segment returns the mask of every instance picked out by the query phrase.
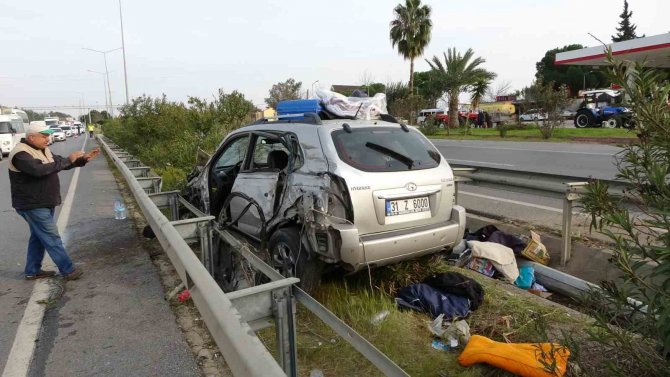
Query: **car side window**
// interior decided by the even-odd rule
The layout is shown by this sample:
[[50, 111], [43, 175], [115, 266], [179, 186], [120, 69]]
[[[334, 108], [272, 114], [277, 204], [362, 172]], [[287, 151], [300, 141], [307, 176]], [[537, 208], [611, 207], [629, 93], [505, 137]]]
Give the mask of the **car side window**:
[[248, 148], [249, 142], [249, 137], [250, 136], [246, 135], [235, 140], [227, 146], [223, 152], [219, 157], [215, 164], [215, 168], [219, 168], [228, 167], [234, 166], [243, 162]]
[[289, 152], [279, 138], [272, 138], [264, 136], [258, 136], [254, 146], [252, 164], [251, 162], [250, 170], [270, 169], [281, 169], [285, 168], [288, 162]]

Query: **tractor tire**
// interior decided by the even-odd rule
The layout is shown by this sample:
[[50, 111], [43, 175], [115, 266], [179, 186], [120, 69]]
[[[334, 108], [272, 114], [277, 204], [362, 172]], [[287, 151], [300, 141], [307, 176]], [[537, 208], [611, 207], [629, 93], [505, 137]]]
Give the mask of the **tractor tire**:
[[584, 128], [595, 125], [595, 118], [592, 113], [591, 113], [587, 111], [581, 111], [583, 112], [578, 112], [574, 120], [574, 124], [576, 128]]

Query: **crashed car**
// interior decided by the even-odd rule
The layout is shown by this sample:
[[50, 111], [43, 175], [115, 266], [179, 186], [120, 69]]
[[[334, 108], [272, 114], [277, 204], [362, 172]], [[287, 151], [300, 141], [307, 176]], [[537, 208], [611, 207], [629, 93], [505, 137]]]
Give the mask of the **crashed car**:
[[[348, 272], [384, 265], [448, 249], [462, 239], [465, 227], [465, 209], [455, 204], [454, 175], [448, 163], [431, 142], [413, 127], [399, 124], [390, 116], [383, 116], [381, 120], [322, 119], [312, 112], [301, 119], [263, 120], [230, 132], [207, 162], [190, 175], [184, 196], [204, 213], [216, 216], [219, 225], [232, 229], [261, 244], [266, 242], [271, 264], [286, 276], [301, 278], [300, 286], [308, 288], [317, 285], [324, 264], [338, 265]], [[231, 281], [234, 275], [230, 252], [219, 246], [214, 255], [217, 280]]]

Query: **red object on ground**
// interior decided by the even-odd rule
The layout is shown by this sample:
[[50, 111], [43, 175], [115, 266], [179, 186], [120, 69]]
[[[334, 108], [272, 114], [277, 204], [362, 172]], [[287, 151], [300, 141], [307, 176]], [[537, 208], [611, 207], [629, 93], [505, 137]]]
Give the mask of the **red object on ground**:
[[190, 293], [188, 289], [184, 289], [178, 296], [178, 300], [183, 303], [184, 302], [190, 299], [191, 297]]

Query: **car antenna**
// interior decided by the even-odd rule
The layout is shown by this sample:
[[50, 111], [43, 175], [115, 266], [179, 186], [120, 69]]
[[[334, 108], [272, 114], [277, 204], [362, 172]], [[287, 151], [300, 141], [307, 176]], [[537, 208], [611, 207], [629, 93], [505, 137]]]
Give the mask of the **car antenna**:
[[357, 110], [357, 111], [354, 116], [354, 119], [356, 119], [357, 115], [358, 114], [360, 110], [363, 105], [362, 101]]

